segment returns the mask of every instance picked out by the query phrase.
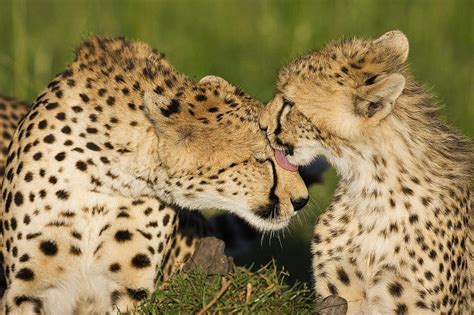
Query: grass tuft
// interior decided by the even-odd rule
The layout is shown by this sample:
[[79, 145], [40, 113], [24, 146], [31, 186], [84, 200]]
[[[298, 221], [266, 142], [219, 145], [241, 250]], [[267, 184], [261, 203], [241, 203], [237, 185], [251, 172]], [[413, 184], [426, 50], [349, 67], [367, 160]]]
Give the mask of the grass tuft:
[[234, 272], [224, 277], [218, 276], [209, 276], [199, 272], [177, 274], [171, 280], [159, 284], [159, 289], [147, 300], [138, 305], [131, 313], [136, 314], [200, 314], [216, 314], [230, 314], [234, 313], [255, 314], [309, 314], [314, 312], [314, 296], [312, 290], [305, 284], [298, 284], [291, 286], [285, 284], [284, 279], [289, 274], [278, 269], [273, 261], [254, 272], [244, 267], [237, 267]]

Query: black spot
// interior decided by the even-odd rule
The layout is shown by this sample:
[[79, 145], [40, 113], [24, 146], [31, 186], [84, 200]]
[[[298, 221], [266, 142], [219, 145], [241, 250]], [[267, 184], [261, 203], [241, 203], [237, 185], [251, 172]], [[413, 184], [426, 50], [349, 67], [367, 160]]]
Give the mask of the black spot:
[[121, 242], [130, 241], [132, 238], [132, 233], [131, 233], [127, 230], [118, 230], [115, 235], [115, 239], [117, 242]]
[[86, 171], [87, 169], [87, 164], [85, 162], [81, 161], [77, 161], [76, 164], [76, 168], [82, 171]]
[[424, 273], [426, 279], [430, 281], [431, 280], [432, 280], [434, 276], [432, 272], [430, 271], [426, 271], [425, 274]]
[[61, 112], [59, 113], [55, 116], [58, 120], [63, 121], [66, 119], [66, 116], [64, 112]]
[[328, 289], [332, 295], [338, 295], [338, 291], [335, 285], [329, 282], [327, 284]]
[[97, 129], [92, 127], [88, 127], [87, 129], [86, 127], [86, 132], [90, 134], [95, 134], [99, 131]]
[[91, 142], [88, 142], [86, 145], [87, 148], [93, 151], [99, 151], [101, 150], [99, 146], [98, 147], [95, 143]]
[[350, 284], [350, 280], [347, 274], [343, 269], [344, 268], [338, 267], [337, 270], [338, 278], [343, 284], [348, 285]]
[[47, 126], [47, 121], [45, 120], [43, 120], [38, 123], [38, 128], [41, 129], [45, 129]]
[[16, 192], [14, 197], [14, 201], [17, 206], [21, 206], [23, 204], [24, 200], [23, 194], [20, 192]]
[[61, 200], [67, 200], [69, 197], [69, 193], [67, 191], [63, 190], [58, 190], [56, 193], [57, 198]]
[[82, 94], [79, 94], [81, 98], [85, 103], [89, 102], [89, 97], [87, 95], [80, 93]]
[[50, 176], [49, 181], [51, 184], [56, 184], [57, 182], [57, 178], [54, 176]]
[[167, 108], [161, 108], [160, 110], [163, 116], [168, 117], [173, 114], [176, 113], [180, 112], [180, 105], [181, 107], [179, 100], [174, 99], [173, 98]]
[[72, 245], [70, 248], [70, 253], [73, 255], [78, 256], [82, 254], [82, 252], [80, 248], [76, 246]]
[[79, 113], [83, 111], [82, 107], [78, 106], [73, 106], [72, 109], [75, 113]]
[[110, 106], [114, 105], [115, 103], [115, 98], [113, 96], [109, 96], [106, 101], [106, 103]]
[[398, 282], [394, 282], [390, 284], [389, 284], [388, 288], [391, 295], [395, 297], [399, 297], [401, 296], [403, 292], [403, 288], [401, 284]]
[[427, 309], [427, 308], [426, 304], [422, 301], [417, 301], [416, 306], [419, 308], [423, 309]]
[[120, 271], [121, 269], [121, 267], [119, 263], [112, 263], [109, 267], [109, 269], [110, 271], [115, 273], [116, 272]]
[[36, 161], [39, 161], [42, 157], [42, 153], [40, 152], [38, 152], [33, 155], [33, 159]]
[[52, 110], [58, 107], [58, 103], [54, 102], [55, 103], [49, 103], [45, 106], [47, 110]]
[[42, 241], [40, 244], [40, 248], [43, 253], [48, 256], [54, 256], [57, 254], [58, 250], [58, 248], [55, 242], [53, 241], [48, 240], [46, 241]]
[[71, 134], [71, 128], [68, 126], [64, 126], [61, 130], [61, 132], [65, 133], [63, 134], [69, 134], [67, 135]]
[[203, 94], [197, 94], [195, 97], [196, 101], [205, 101], [207, 100], [207, 96]]
[[131, 262], [133, 267], [138, 268], [145, 268], [150, 266], [151, 264], [150, 260], [148, 256], [144, 254], [138, 254], [133, 257]]
[[82, 235], [78, 232], [76, 231], [72, 231], [71, 235], [75, 238], [79, 240], [80, 240], [82, 239]]
[[112, 292], [111, 297], [112, 304], [115, 305], [119, 300], [121, 296], [122, 295], [120, 291], [116, 290]]
[[172, 80], [168, 79], [167, 80], [166, 78], [165, 83], [169, 88], [172, 88], [174, 85]]
[[402, 303], [398, 303], [395, 312], [398, 315], [404, 315], [408, 314], [408, 309], [406, 305]]
[[409, 216], [409, 222], [412, 224], [414, 224], [418, 222], [418, 216], [417, 214], [413, 214]]
[[208, 109], [208, 112], [212, 113], [217, 112], [220, 110], [216, 107], [212, 107]]
[[168, 225], [170, 218], [169, 214], [166, 214], [163, 219], [163, 225], [166, 226]]
[[20, 263], [21, 262], [27, 262], [30, 258], [31, 257], [27, 254], [25, 254], [23, 255], [19, 258]]
[[116, 75], [115, 78], [114, 78], [117, 83], [124, 83], [125, 81], [123, 76], [121, 75]]
[[153, 90], [156, 94], [161, 95], [163, 94], [164, 90], [161, 86], [157, 85], [154, 90]]
[[403, 186], [402, 188], [402, 192], [406, 195], [411, 196], [414, 194], [413, 190], [407, 187]]
[[127, 292], [130, 298], [136, 301], [140, 301], [146, 298], [148, 295], [147, 291], [143, 289], [139, 289], [135, 290], [136, 289], [127, 288]]
[[50, 134], [48, 135], [43, 138], [44, 142], [50, 144], [54, 143], [55, 139], [54, 135]]
[[17, 226], [17, 222], [16, 218], [11, 218], [10, 223], [12, 230], [16, 230]]
[[31, 172], [27, 172], [25, 175], [24, 180], [27, 182], [31, 182], [33, 178], [33, 174]]
[[65, 159], [66, 155], [66, 153], [65, 152], [62, 152], [58, 153], [55, 157], [55, 159], [58, 161], [63, 161]]
[[15, 277], [18, 279], [20, 279], [26, 281], [33, 281], [34, 279], [34, 273], [31, 269], [27, 268], [23, 268], [19, 270]]

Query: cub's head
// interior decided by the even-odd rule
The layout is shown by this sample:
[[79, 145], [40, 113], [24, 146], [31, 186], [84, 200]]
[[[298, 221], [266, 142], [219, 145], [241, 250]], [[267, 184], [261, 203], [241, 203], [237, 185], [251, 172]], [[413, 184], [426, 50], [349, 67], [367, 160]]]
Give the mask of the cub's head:
[[194, 209], [219, 208], [233, 212], [261, 230], [273, 230], [285, 227], [293, 215], [307, 203], [308, 192], [298, 172], [281, 169], [275, 161], [275, 154], [265, 135], [259, 128], [258, 122], [263, 106], [239, 89], [219, 77], [207, 76], [198, 83], [187, 81], [172, 97], [161, 91], [151, 90], [144, 92], [144, 103], [146, 114], [154, 126], [158, 141], [158, 155], [160, 167], [164, 169], [169, 187], [168, 192], [169, 200], [181, 206]]
[[392, 116], [397, 115], [395, 108], [408, 79], [404, 66], [408, 55], [409, 46], [406, 36], [399, 31], [391, 31], [374, 40], [353, 39], [331, 43], [319, 51], [310, 54], [297, 59], [281, 70], [278, 77], [276, 94], [265, 109], [260, 120], [260, 127], [265, 130], [273, 147], [285, 151], [290, 164], [302, 165], [307, 164], [318, 155], [325, 155], [330, 158], [341, 154], [341, 150], [357, 144], [374, 140], [381, 131], [380, 126]]

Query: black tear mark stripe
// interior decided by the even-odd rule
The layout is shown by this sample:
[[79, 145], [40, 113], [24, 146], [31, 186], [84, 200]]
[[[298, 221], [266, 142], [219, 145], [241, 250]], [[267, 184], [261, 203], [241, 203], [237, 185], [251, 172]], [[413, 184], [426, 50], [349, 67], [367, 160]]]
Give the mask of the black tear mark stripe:
[[280, 201], [278, 197], [275, 192], [276, 192], [276, 190], [278, 182], [278, 176], [276, 170], [275, 164], [274, 164], [273, 160], [269, 159], [266, 160], [270, 162], [272, 168], [273, 180], [272, 186], [269, 193], [269, 198], [271, 201], [275, 201], [278, 205]]
[[279, 111], [277, 115], [276, 123], [276, 127], [274, 133], [275, 135], [279, 135], [281, 132], [281, 117], [286, 107], [290, 107], [291, 109], [294, 105], [294, 102], [287, 99], [288, 98], [282, 97], [282, 100], [283, 104]]

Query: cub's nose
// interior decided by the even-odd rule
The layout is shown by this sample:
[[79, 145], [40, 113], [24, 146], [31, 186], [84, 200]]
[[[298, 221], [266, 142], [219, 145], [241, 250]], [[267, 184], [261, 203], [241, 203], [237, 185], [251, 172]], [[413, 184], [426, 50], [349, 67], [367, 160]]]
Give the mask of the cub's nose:
[[309, 197], [305, 197], [307, 198], [300, 198], [295, 200], [291, 200], [291, 202], [295, 211], [299, 211], [300, 210], [306, 205], [309, 200]]

